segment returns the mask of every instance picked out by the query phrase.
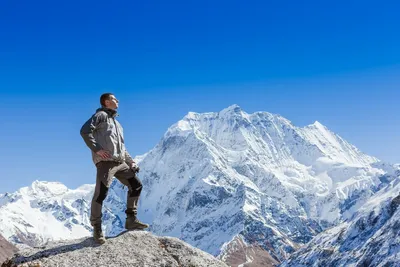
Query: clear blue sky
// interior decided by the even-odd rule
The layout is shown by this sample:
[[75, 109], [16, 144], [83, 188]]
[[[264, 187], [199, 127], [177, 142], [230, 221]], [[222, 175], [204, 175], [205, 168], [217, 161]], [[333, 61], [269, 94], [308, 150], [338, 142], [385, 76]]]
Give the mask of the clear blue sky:
[[85, 183], [94, 183], [95, 170], [90, 155], [79, 134], [80, 127], [98, 106], [98, 98], [101, 93], [111, 91], [120, 99], [120, 120], [125, 129], [127, 147], [133, 155], [143, 154], [155, 146], [169, 126], [179, 120], [189, 111], [203, 112], [218, 111], [232, 104], [239, 104], [246, 112], [265, 111], [281, 114], [298, 126], [310, 124], [317, 120], [355, 145], [364, 152], [390, 162], [400, 162], [400, 33], [399, 1], [35, 1], [1, 0], [0, 5], [0, 81], [2, 117], [0, 166], [2, 170], [0, 192], [13, 191], [36, 180], [60, 181], [73, 188]]

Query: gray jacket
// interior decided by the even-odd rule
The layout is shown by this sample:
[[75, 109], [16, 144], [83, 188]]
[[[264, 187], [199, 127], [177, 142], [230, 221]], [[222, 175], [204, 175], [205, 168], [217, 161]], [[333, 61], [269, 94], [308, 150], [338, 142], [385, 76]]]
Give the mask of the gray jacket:
[[[125, 162], [130, 166], [134, 161], [127, 151], [125, 147], [123, 133], [123, 129], [120, 123], [115, 118], [117, 115], [117, 111], [103, 107], [96, 110], [96, 112], [82, 127], [80, 133], [86, 144], [92, 151], [93, 162], [96, 164], [101, 161], [110, 161]], [[95, 153], [103, 149], [108, 152], [112, 157], [108, 159], [104, 159]]]

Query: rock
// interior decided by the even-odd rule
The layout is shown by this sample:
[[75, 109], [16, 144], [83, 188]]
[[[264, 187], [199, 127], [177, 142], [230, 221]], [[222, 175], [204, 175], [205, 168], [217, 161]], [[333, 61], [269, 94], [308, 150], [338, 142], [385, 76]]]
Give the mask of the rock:
[[124, 232], [117, 237], [107, 238], [107, 242], [101, 246], [94, 243], [91, 237], [74, 240], [49, 243], [44, 249], [27, 248], [21, 249], [18, 255], [12, 259], [8, 266], [27, 266], [31, 267], [48, 266], [79, 266], [84, 267], [107, 266], [145, 266], [150, 267], [171, 266], [186, 266], [194, 267], [207, 266], [224, 267], [228, 266], [211, 255], [196, 248], [176, 238], [156, 236], [149, 232], [141, 231], [132, 231], [128, 232]]
[[8, 259], [12, 258], [15, 252], [17, 252], [17, 248], [6, 240], [1, 234], [0, 236], [0, 264], [2, 264], [8, 260], [6, 259]]

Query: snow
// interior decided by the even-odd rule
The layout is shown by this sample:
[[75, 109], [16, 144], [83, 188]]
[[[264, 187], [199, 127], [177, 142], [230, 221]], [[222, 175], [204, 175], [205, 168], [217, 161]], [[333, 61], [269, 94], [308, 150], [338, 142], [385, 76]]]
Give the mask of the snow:
[[[216, 250], [211, 250], [208, 236], [214, 236], [221, 232], [224, 226], [210, 223], [223, 216], [232, 217], [240, 211], [252, 220], [261, 222], [265, 227], [272, 229], [277, 237], [299, 235], [297, 228], [291, 225], [293, 218], [301, 215], [304, 219], [303, 224], [310, 220], [320, 222], [323, 229], [327, 224], [334, 225], [343, 219], [342, 214], [356, 212], [353, 208], [362, 205], [367, 199], [356, 200], [350, 205], [344, 205], [345, 201], [354, 194], [366, 191], [372, 194], [373, 189], [380, 184], [379, 177], [386, 172], [371, 165], [380, 162], [375, 158], [366, 155], [318, 122], [303, 128], [296, 127], [288, 120], [278, 115], [262, 112], [248, 114], [236, 104], [219, 112], [199, 113], [190, 113], [169, 129], [165, 137], [141, 162], [143, 180], [148, 189], [143, 201], [142, 211], [151, 214], [154, 229], [157, 233], [177, 235], [187, 231], [187, 225], [196, 222], [202, 226], [201, 230], [195, 230], [191, 235], [200, 236], [199, 240], [185, 239], [190, 243], [214, 254]], [[237, 231], [230, 231], [226, 238], [218, 241], [221, 246], [243, 231], [243, 221], [239, 221]], [[177, 219], [182, 217], [182, 212], [169, 212], [169, 219], [165, 222], [165, 213], [172, 206], [185, 210], [184, 222]], [[216, 196], [214, 188], [224, 188], [229, 195], [223, 200]], [[198, 199], [202, 205], [192, 212], [187, 206], [193, 202], [183, 200]], [[240, 210], [232, 208], [232, 202], [236, 197], [241, 206]], [[287, 233], [281, 225], [282, 216], [288, 219]], [[166, 140], [176, 140], [182, 136], [186, 138], [173, 143]], [[151, 175], [157, 174], [158, 179], [155, 183]], [[285, 243], [296, 244], [290, 237]], [[308, 229], [309, 233], [315, 233], [315, 229]], [[227, 210], [231, 210], [230, 215], [225, 215]], [[225, 211], [223, 215], [217, 211]]]
[[[0, 208], [0, 231], [6, 239], [17, 242], [22, 242], [26, 239], [27, 244], [36, 245], [43, 244], [52, 240], [77, 238], [89, 235], [90, 231], [85, 226], [88, 222], [87, 207], [83, 214], [78, 208], [73, 208], [73, 203], [78, 199], [82, 199], [89, 204], [94, 187], [93, 185], [84, 185], [75, 190], [71, 190], [61, 183], [55, 182], [34, 181], [30, 187], [25, 187], [12, 194], [8, 194], [8, 199], [18, 199], [15, 201], [6, 202], [3, 195], [4, 204]], [[72, 218], [67, 218], [73, 214], [77, 214]]]
[[[160, 142], [150, 151], [136, 159], [141, 169], [139, 176], [144, 186], [139, 205], [139, 219], [151, 224], [151, 231], [157, 234], [174, 236], [214, 255], [223, 254], [223, 247], [239, 235], [258, 244], [282, 261], [299, 246], [308, 242], [318, 233], [353, 217], [359, 208], [366, 204], [376, 191], [391, 182], [399, 171], [399, 166], [388, 164], [365, 154], [318, 122], [305, 127], [297, 127], [282, 116], [265, 112], [247, 113], [238, 106], [234, 105], [219, 112], [198, 113], [190, 112], [167, 130]], [[88, 219], [90, 204], [94, 185], [84, 185], [72, 191], [59, 183], [35, 182], [28, 188], [23, 188], [14, 194], [0, 196], [0, 229], [8, 240], [18, 239], [22, 232], [25, 237], [33, 235], [31, 242], [36, 244], [51, 239], [68, 238], [89, 235], [91, 228]], [[108, 235], [116, 235], [123, 229], [126, 189], [115, 181], [104, 204], [104, 228]]]
[[[282, 264], [283, 267], [296, 266], [368, 266], [397, 266], [400, 261], [400, 240], [399, 231], [400, 207], [399, 209], [400, 200], [397, 200], [397, 207], [393, 200], [400, 198], [400, 177], [397, 177], [391, 182], [383, 187], [366, 201], [353, 215], [349, 220], [338, 225], [318, 235], [310, 242], [290, 257], [291, 258]], [[330, 250], [330, 254], [325, 252]]]

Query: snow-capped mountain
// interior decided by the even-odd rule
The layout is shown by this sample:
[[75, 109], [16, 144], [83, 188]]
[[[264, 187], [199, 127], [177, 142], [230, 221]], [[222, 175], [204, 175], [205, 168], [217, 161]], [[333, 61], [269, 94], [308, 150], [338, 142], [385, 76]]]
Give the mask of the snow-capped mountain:
[[[64, 185], [58, 182], [52, 182], [34, 181], [31, 186], [22, 188], [13, 194], [8, 193], [0, 195], [0, 232], [8, 241], [18, 244], [25, 244], [31, 246], [41, 246], [51, 241], [66, 239], [74, 239], [86, 236], [91, 235], [92, 229], [89, 218], [91, 201], [95, 185], [83, 185], [74, 190], [69, 189]], [[103, 210], [104, 226], [107, 230], [107, 235], [115, 235], [124, 230], [123, 225], [126, 195], [126, 191], [116, 185], [114, 180], [114, 186], [110, 189], [108, 198]], [[114, 191], [117, 187], [118, 191]]]
[[[392, 182], [399, 173], [399, 167], [381, 162], [376, 158], [366, 155], [318, 122], [305, 127], [296, 127], [288, 120], [278, 115], [262, 112], [247, 114], [237, 104], [218, 112], [200, 114], [191, 112], [178, 122], [170, 127], [157, 145], [150, 151], [139, 158], [141, 170], [139, 176], [144, 184], [139, 211], [140, 218], [151, 224], [151, 230], [157, 234], [174, 236], [225, 260], [237, 258], [238, 253], [246, 253], [245, 262], [259, 261], [245, 251], [263, 251], [263, 257], [278, 262], [285, 260], [297, 249], [325, 229], [348, 219], [378, 191]], [[33, 235], [33, 245], [48, 240], [89, 234], [88, 210], [94, 186], [86, 186], [82, 189], [70, 190], [59, 184], [35, 182], [31, 187], [22, 189], [16, 193], [0, 196], [0, 230], [6, 238], [14, 242], [25, 242], [26, 236]], [[105, 228], [109, 235], [117, 234], [123, 227], [126, 189], [115, 181], [105, 202], [104, 215]], [[48, 196], [42, 197], [41, 191], [48, 192]], [[31, 217], [37, 218], [34, 223], [29, 222]], [[49, 225], [48, 231], [43, 225]]]
[[329, 229], [318, 235], [309, 243], [293, 254], [291, 256], [289, 260], [282, 264], [282, 267], [297, 266], [295, 267], [308, 266], [400, 266], [400, 178], [385, 186], [373, 196], [355, 213], [351, 219], [335, 227]]
[[15, 243], [21, 243], [33, 246], [42, 245], [48, 241], [66, 238], [75, 238], [88, 235], [90, 228], [88, 228], [88, 209], [91, 199], [90, 192], [94, 190], [94, 185], [85, 185], [75, 190], [70, 190], [61, 183], [51, 182], [42, 182], [36, 181], [29, 187], [25, 187], [12, 194], [8, 193], [0, 196], [0, 231], [5, 238]]
[[147, 221], [152, 223], [152, 230], [159, 234], [176, 236], [212, 254], [227, 257], [234, 252], [229, 244], [240, 239], [250, 247], [255, 246], [261, 247], [277, 261], [281, 261], [298, 248], [324, 229], [348, 218], [382, 186], [396, 178], [397, 167], [382, 163], [378, 159], [366, 155], [318, 122], [303, 128], [296, 127], [283, 117], [265, 112], [248, 114], [235, 105], [216, 113], [190, 113], [177, 123], [170, 127], [158, 145], [147, 154], [140, 163], [145, 191], [141, 200], [141, 213]]

